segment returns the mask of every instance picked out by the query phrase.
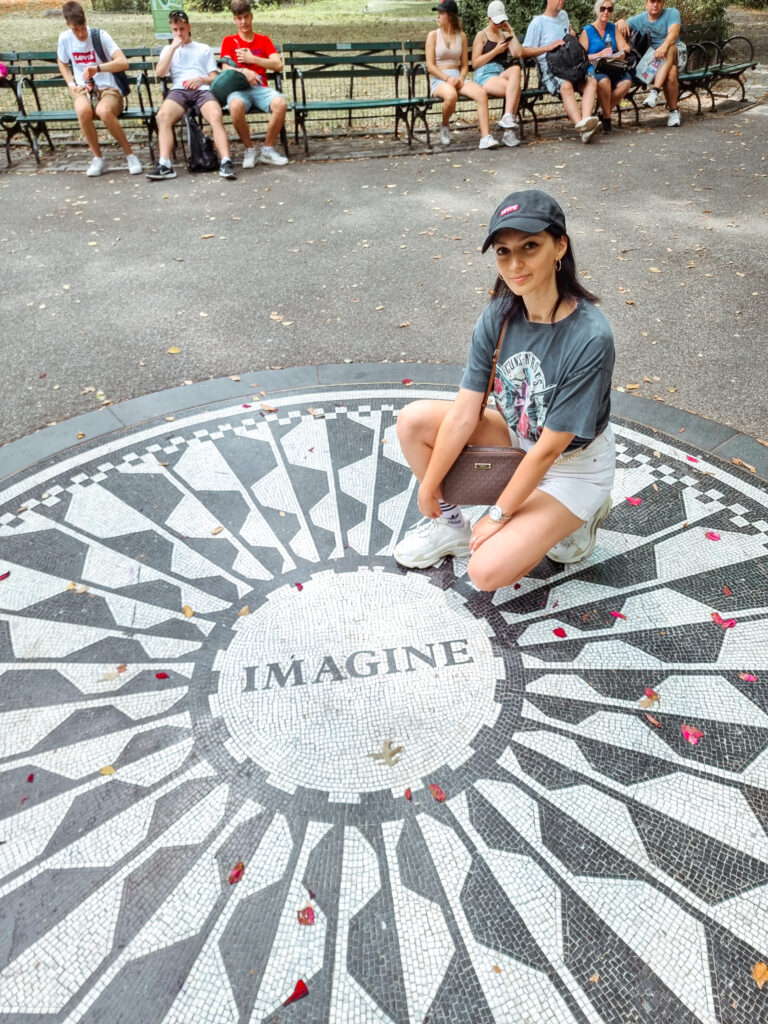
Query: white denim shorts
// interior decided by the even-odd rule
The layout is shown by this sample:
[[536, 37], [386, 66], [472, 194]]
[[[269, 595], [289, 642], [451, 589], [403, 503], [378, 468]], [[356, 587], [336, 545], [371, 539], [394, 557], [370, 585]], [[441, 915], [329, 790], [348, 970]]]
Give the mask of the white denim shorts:
[[[615, 438], [609, 423], [601, 434], [581, 450], [573, 454], [568, 453], [556, 460], [539, 484], [538, 489], [554, 497], [580, 519], [585, 521], [593, 516], [611, 493], [615, 474]], [[526, 452], [533, 446], [533, 442], [515, 436], [515, 440]]]

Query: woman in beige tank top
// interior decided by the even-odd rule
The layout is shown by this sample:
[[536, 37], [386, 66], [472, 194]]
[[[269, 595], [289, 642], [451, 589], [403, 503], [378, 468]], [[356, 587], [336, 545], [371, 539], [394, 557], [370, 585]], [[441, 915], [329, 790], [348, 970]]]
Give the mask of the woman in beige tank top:
[[450, 144], [451, 138], [448, 126], [460, 94], [474, 99], [477, 103], [479, 128], [481, 136], [479, 148], [484, 149], [498, 146], [497, 140], [490, 134], [489, 125], [488, 96], [484, 89], [467, 79], [468, 69], [468, 48], [466, 36], [462, 29], [455, 0], [442, 0], [433, 10], [437, 11], [437, 28], [428, 34], [426, 42], [426, 63], [431, 79], [431, 94], [442, 99], [442, 125], [440, 131], [440, 142], [444, 145]]

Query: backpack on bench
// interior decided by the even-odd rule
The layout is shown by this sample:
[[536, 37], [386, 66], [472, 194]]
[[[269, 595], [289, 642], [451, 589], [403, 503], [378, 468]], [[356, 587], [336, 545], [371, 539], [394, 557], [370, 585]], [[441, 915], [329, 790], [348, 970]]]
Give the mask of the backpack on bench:
[[576, 37], [569, 33], [565, 33], [563, 45], [547, 53], [547, 62], [550, 72], [558, 78], [576, 84], [580, 83], [586, 78], [590, 62], [587, 53], [581, 45]]

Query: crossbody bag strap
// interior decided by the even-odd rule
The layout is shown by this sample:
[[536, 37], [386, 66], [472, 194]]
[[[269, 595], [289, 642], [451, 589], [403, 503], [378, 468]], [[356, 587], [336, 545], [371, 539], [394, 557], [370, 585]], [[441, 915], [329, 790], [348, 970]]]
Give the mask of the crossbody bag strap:
[[495, 372], [499, 354], [509, 321], [509, 315], [504, 320], [494, 354], [489, 380], [481, 407], [480, 412], [480, 416], [482, 416], [486, 408], [495, 377]]

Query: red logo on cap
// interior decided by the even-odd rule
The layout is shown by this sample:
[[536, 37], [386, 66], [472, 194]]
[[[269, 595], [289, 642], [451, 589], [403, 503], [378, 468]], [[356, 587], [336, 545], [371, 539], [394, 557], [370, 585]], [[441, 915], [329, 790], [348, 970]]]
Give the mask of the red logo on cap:
[[509, 213], [516, 212], [519, 210], [519, 204], [515, 204], [507, 207], [502, 210], [499, 215], [500, 218], [503, 217]]

